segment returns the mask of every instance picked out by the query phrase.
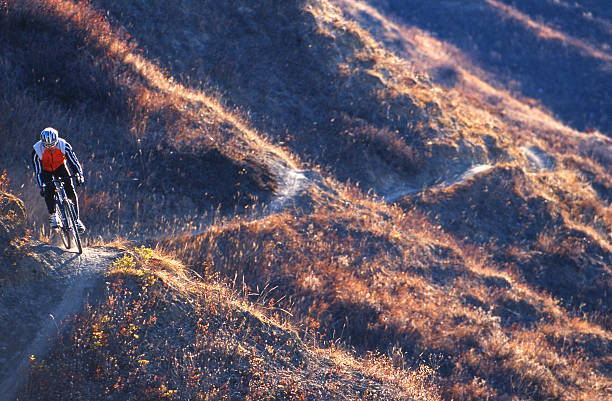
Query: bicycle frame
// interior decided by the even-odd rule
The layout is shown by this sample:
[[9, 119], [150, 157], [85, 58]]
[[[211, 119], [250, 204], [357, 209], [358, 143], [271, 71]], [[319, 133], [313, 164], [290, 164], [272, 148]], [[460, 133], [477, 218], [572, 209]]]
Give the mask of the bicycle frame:
[[[73, 203], [69, 200], [64, 187], [64, 181], [56, 177], [52, 177], [52, 181], [55, 187], [55, 191], [54, 196], [56, 204], [56, 209], [59, 215], [58, 230], [67, 249], [70, 249], [72, 244], [72, 238], [77, 247], [80, 255], [82, 252], [82, 246], [76, 223], [77, 218]], [[70, 176], [67, 178], [71, 179], [74, 177]]]
[[67, 195], [65, 191], [63, 181], [54, 177], [52, 181], [55, 187], [55, 193], [54, 195], [56, 204], [59, 208], [62, 213], [60, 223], [60, 227], [66, 226], [65, 206], [68, 199]]

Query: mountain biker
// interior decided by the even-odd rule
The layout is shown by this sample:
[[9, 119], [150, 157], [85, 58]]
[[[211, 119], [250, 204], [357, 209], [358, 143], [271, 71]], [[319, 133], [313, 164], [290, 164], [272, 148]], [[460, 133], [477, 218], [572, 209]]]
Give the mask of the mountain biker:
[[77, 216], [77, 228], [80, 233], [85, 232], [85, 227], [79, 217], [79, 212], [78, 199], [71, 181], [70, 176], [65, 164], [68, 164], [78, 185], [84, 184], [84, 179], [81, 166], [69, 143], [59, 136], [57, 130], [51, 127], [47, 127], [41, 132], [39, 141], [34, 144], [33, 148], [32, 159], [36, 176], [40, 189], [40, 193], [45, 199], [48, 211], [50, 214], [49, 218], [50, 226], [54, 229], [58, 227], [58, 217], [55, 211], [55, 186], [52, 181], [53, 177], [60, 178], [63, 182], [66, 193], [69, 199], [73, 202]]

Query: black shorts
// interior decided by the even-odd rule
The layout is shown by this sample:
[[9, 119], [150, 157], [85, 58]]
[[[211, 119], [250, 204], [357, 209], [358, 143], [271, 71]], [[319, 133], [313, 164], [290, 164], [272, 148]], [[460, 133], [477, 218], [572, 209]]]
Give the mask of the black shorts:
[[40, 176], [41, 180], [45, 186], [45, 200], [49, 213], [55, 212], [55, 201], [54, 194], [56, 189], [53, 181], [53, 177], [61, 179], [64, 185], [64, 188], [69, 199], [72, 200], [78, 215], [78, 201], [68, 170], [64, 164], [52, 172], [41, 170]]

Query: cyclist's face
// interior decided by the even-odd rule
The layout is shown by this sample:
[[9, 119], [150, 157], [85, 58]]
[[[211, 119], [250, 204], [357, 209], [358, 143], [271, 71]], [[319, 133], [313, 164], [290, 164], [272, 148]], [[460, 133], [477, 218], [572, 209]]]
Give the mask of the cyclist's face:
[[44, 146], [46, 149], [53, 150], [56, 146], [56, 144], [45, 144]]

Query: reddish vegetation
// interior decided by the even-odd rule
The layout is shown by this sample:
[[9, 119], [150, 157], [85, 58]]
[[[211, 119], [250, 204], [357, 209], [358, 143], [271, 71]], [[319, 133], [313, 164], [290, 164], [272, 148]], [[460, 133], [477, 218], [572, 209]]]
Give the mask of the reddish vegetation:
[[[583, 387], [592, 372], [579, 366], [586, 356], [601, 366], [605, 365], [605, 349], [610, 343], [610, 337], [594, 325], [572, 321], [555, 299], [532, 290], [522, 280], [522, 275], [505, 273], [481, 251], [460, 243], [433, 226], [417, 212], [405, 213], [363, 200], [348, 197], [352, 206], [314, 207], [315, 212], [305, 215], [277, 215], [255, 221], [235, 222], [210, 229], [204, 234], [171, 242], [167, 245], [203, 274], [235, 272], [258, 295], [263, 288], [270, 303], [292, 311], [308, 331], [315, 328], [322, 340], [341, 339], [361, 354], [371, 350], [397, 356], [410, 366], [424, 362], [436, 368], [442, 379], [441, 389], [444, 396], [478, 398], [477, 394], [499, 396], [510, 393], [524, 397], [530, 394], [540, 398], [574, 397], [590, 389]], [[561, 346], [557, 332], [571, 333], [572, 343]], [[592, 336], [603, 340], [584, 347], [582, 341]], [[537, 365], [523, 358], [527, 355], [537, 356]], [[606, 383], [605, 376], [599, 376], [597, 382]], [[473, 377], [489, 379], [474, 381]]]
[[[205, 282], [193, 283], [179, 264], [143, 247], [135, 249], [116, 261], [108, 278], [100, 301], [88, 307], [85, 312], [64, 323], [68, 328], [51, 354], [44, 359], [31, 358], [31, 375], [22, 395], [28, 399], [87, 399], [92, 395], [121, 399], [247, 400], [308, 399], [366, 400], [419, 398], [425, 400], [439, 400], [429, 383], [431, 373], [424, 370], [409, 374], [393, 368], [385, 358], [373, 356], [367, 362], [357, 361], [341, 350], [309, 348], [295, 332], [266, 317], [262, 312], [210, 277]], [[369, 371], [369, 365], [388, 370], [375, 373]], [[393, 375], [404, 376], [404, 382], [394, 379]]]
[[[419, 29], [391, 21], [371, 6], [347, 0], [336, 2], [355, 15], [369, 15], [374, 36], [325, 0], [289, 1], [183, 1], [180, 6], [161, 1], [0, 1], [0, 74], [8, 79], [0, 97], [0, 131], [6, 149], [0, 157], [12, 182], [0, 179], [0, 222], [10, 230], [12, 253], [24, 245], [6, 221], [24, 223], [24, 208], [4, 208], [21, 204], [5, 191], [11, 189], [24, 199], [32, 226], [38, 227], [45, 212], [29, 174], [23, 172], [36, 133], [51, 123], [72, 143], [87, 172], [87, 186], [80, 191], [83, 216], [90, 233], [87, 240], [136, 239], [156, 249], [126, 247], [90, 305], [65, 326], [49, 356], [32, 358], [30, 380], [22, 394], [28, 399], [90, 399], [94, 397], [154, 399], [504, 399], [573, 400], [610, 398], [612, 224], [610, 158], [612, 141], [597, 132], [583, 133], [563, 125], [535, 102], [494, 80], [459, 50]], [[558, 38], [517, 9], [492, 0], [479, 13], [492, 7], [537, 32]], [[396, 53], [374, 39], [382, 34], [406, 51]], [[538, 99], [554, 110], [553, 98]], [[457, 70], [444, 67], [457, 60]], [[574, 125], [581, 129], [583, 112]]]
[[26, 226], [26, 211], [22, 201], [13, 195], [9, 189], [9, 179], [5, 170], [0, 175], [0, 259], [7, 256], [11, 256], [24, 242], [28, 240]]

